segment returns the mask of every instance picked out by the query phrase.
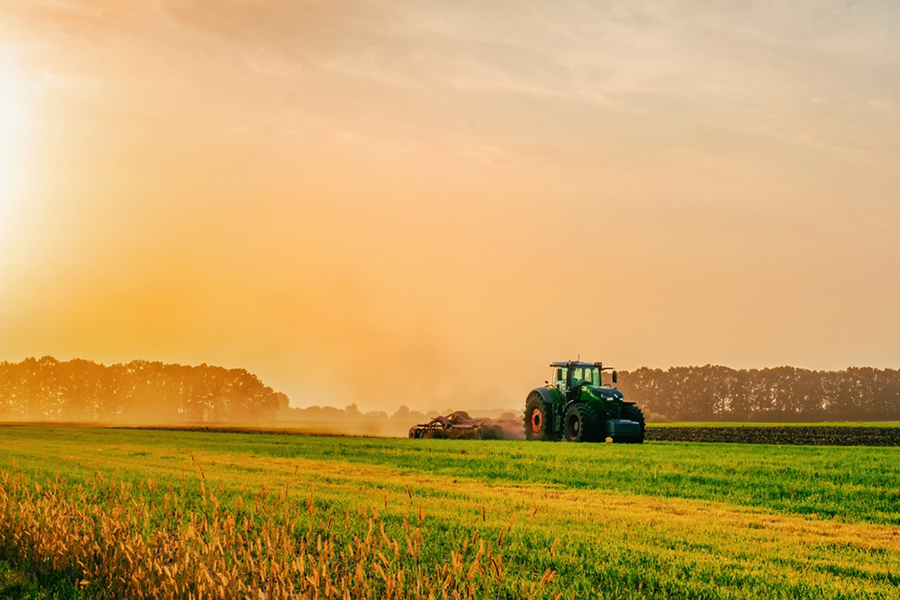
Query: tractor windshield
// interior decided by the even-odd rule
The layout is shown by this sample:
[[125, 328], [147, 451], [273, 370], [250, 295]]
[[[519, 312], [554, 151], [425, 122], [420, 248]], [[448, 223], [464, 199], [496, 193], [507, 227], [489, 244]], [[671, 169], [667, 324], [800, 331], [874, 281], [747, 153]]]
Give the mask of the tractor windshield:
[[598, 367], [593, 366], [591, 367], [576, 367], [573, 369], [571, 385], [573, 387], [582, 382], [588, 385], [597, 386], [601, 385], [600, 370]]

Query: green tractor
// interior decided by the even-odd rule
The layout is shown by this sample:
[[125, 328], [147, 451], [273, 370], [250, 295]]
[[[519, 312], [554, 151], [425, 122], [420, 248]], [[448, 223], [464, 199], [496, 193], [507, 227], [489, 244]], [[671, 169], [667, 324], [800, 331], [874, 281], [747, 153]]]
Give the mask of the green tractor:
[[[634, 403], [624, 401], [623, 394], [613, 387], [602, 386], [601, 372], [612, 369], [603, 367], [601, 363], [589, 363], [577, 361], [553, 362], [552, 384], [549, 380], [544, 387], [536, 388], [527, 395], [524, 420], [526, 439], [531, 440], [557, 441], [565, 437], [567, 441], [588, 442], [601, 442], [611, 438], [613, 442], [626, 443], [643, 443], [645, 422], [642, 412]], [[617, 373], [612, 371], [612, 384], [617, 383]]]

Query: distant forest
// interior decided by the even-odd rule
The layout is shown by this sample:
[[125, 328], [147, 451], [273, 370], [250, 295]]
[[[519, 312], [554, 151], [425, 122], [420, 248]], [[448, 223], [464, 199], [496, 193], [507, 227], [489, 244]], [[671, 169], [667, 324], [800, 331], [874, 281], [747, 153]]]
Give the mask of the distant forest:
[[643, 368], [630, 372], [620, 372], [617, 386], [628, 400], [636, 401], [643, 410], [673, 421], [786, 422], [855, 421], [900, 421], [900, 370], [851, 367], [842, 371], [814, 371], [790, 367], [744, 370], [708, 365], [701, 367], [674, 367], [667, 370]]
[[[291, 408], [288, 404], [287, 396], [281, 395], [282, 399], [282, 404], [277, 415], [279, 421], [328, 422], [358, 422], [362, 421], [381, 422], [387, 422], [391, 421], [406, 424], [411, 424], [423, 422], [439, 415], [437, 411], [432, 410], [426, 413], [409, 409], [406, 405], [402, 405], [391, 415], [383, 411], [361, 412], [355, 403], [341, 409], [329, 406], [312, 406], [305, 408]], [[453, 409], [448, 409], [448, 414]]]
[[180, 421], [274, 421], [281, 395], [263, 384], [258, 377], [242, 369], [227, 369], [209, 365], [191, 366], [136, 360], [126, 364], [103, 365], [80, 359], [62, 362], [48, 356], [40, 359], [28, 358], [19, 363], [0, 362], [0, 420], [119, 421], [144, 421], [157, 422]]
[[[62, 421], [233, 422], [295, 420], [347, 421], [351, 420], [420, 422], [438, 413], [423, 414], [403, 406], [390, 416], [383, 412], [360, 413], [354, 404], [343, 410], [329, 407], [289, 408], [287, 397], [262, 383], [259, 378], [243, 369], [227, 369], [209, 365], [191, 366], [136, 360], [126, 364], [104, 365], [80, 359], [62, 362], [48, 356], [40, 359], [29, 358], [19, 363], [0, 362], [0, 421]], [[813, 371], [789, 367], [755, 370], [741, 370], [709, 365], [701, 367], [674, 367], [666, 370], [645, 368], [619, 373], [618, 388], [648, 414], [650, 420], [752, 422], [884, 421], [900, 421], [900, 370], [849, 367], [843, 371]], [[508, 402], [518, 411], [517, 395], [524, 399], [528, 390], [510, 390], [510, 400], [497, 399], [497, 404]]]

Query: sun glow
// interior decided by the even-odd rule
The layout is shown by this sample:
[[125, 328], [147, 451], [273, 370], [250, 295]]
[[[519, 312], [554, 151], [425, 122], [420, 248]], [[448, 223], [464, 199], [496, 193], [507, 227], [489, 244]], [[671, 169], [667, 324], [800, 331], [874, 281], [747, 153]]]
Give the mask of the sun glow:
[[24, 148], [26, 140], [26, 131], [31, 115], [22, 105], [17, 93], [19, 86], [13, 76], [0, 63], [0, 236], [7, 237], [11, 225], [13, 208], [17, 203], [22, 191], [24, 159]]

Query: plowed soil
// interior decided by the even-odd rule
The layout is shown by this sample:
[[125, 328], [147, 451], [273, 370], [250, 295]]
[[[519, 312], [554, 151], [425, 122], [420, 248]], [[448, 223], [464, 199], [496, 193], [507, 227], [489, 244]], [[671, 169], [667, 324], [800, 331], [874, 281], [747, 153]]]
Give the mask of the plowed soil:
[[900, 427], [832, 426], [737, 426], [713, 427], [691, 426], [655, 427], [648, 425], [645, 434], [645, 440], [657, 441], [714, 442], [760, 444], [855, 446], [900, 446]]

